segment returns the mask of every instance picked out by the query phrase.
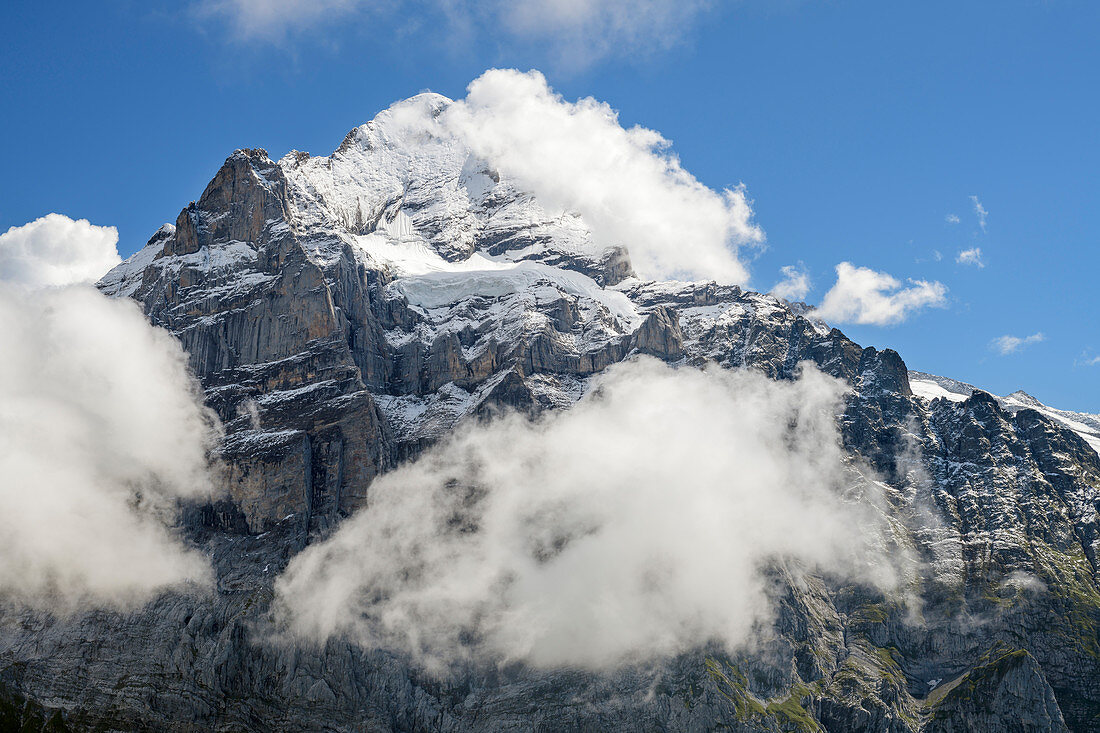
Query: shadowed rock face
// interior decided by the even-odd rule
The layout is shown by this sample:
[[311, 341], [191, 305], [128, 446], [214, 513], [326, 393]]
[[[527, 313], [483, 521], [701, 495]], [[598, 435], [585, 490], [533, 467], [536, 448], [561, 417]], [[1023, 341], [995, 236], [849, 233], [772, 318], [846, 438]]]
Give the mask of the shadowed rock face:
[[[932, 701], [930, 729], [941, 731], [966, 731], [1000, 729], [1016, 731], [1039, 730], [1062, 731], [1067, 729], [1053, 692], [1043, 676], [1040, 667], [1027, 651], [996, 648], [982, 658], [981, 663], [959, 678], [943, 686], [929, 696]], [[1001, 710], [1014, 710], [1014, 720], [1003, 720]]]
[[[99, 284], [106, 294], [138, 300], [151, 320], [178, 336], [226, 432], [219, 471], [227, 493], [214, 504], [183, 508], [182, 530], [214, 560], [218, 591], [208, 599], [168, 593], [132, 614], [98, 611], [67, 619], [9, 608], [0, 613], [0, 726], [57, 724], [74, 729], [253, 730], [735, 730], [1008, 731], [1100, 729], [1100, 601], [1096, 572], [1100, 458], [1080, 437], [1032, 408], [1010, 412], [981, 391], [957, 402], [914, 396], [903, 360], [893, 351], [861, 347], [781, 300], [712, 283], [649, 283], [634, 278], [624, 249], [592, 252], [581, 221], [552, 215], [461, 150], [394, 139], [381, 118], [353, 132], [329, 159], [294, 153], [276, 164], [258, 149], [232, 154], [198, 201]], [[864, 588], [781, 565], [771, 568], [777, 627], [755, 650], [730, 653], [705, 645], [677, 657], [605, 674], [472, 667], [439, 680], [399, 656], [334, 640], [321, 648], [272, 644], [267, 616], [274, 579], [298, 551], [368, 503], [371, 480], [446, 435], [459, 422], [513, 408], [531, 414], [573, 405], [594, 373], [640, 352], [691, 368], [711, 362], [790, 380], [807, 360], [852, 386], [840, 424], [846, 450], [880, 474], [899, 543], [912, 549], [922, 566], [909, 608]]]

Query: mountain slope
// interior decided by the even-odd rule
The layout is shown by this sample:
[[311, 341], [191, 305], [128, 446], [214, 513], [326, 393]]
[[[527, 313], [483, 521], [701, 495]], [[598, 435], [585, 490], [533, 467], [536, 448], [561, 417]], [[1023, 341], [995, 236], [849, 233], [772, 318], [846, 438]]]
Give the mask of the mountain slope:
[[[994, 397], [1003, 408], [1010, 412], [1014, 413], [1022, 409], [1033, 409], [1076, 433], [1095, 450], [1100, 454], [1100, 415], [1051, 408], [1025, 392], [1021, 390], [1004, 397]], [[941, 398], [953, 401], [962, 401], [971, 396], [977, 388], [971, 385], [954, 380], [921, 372], [910, 371], [909, 376], [912, 387], [915, 393], [929, 400]]]
[[[1014, 395], [1002, 401], [909, 371], [895, 351], [864, 348], [777, 298], [710, 283], [646, 282], [634, 277], [625, 248], [598, 247], [579, 215], [549, 210], [452, 140], [434, 137], [417, 124], [449, 103], [434, 94], [397, 104], [357, 130], [328, 158], [292, 153], [275, 163], [261, 150], [235, 151], [198, 199], [99, 284], [104, 293], [139, 301], [151, 321], [176, 334], [226, 431], [221, 468], [227, 499], [183, 509], [182, 528], [214, 559], [219, 587], [211, 599], [169, 593], [134, 613], [90, 612], [73, 620], [13, 609], [0, 614], [0, 682], [6, 719], [31, 720], [56, 713], [72, 728], [406, 730], [597, 729], [882, 730], [1090, 730], [1100, 726], [1100, 592], [1096, 567], [1100, 525], [1100, 458], [1059, 414]], [[876, 471], [896, 543], [919, 560], [907, 605], [867, 587], [777, 564], [770, 569], [777, 626], [756, 648], [730, 652], [706, 643], [672, 658], [607, 673], [476, 667], [438, 678], [400, 655], [333, 640], [320, 648], [271, 643], [269, 610], [274, 579], [297, 552], [367, 505], [371, 480], [424, 450], [461, 422], [507, 408], [533, 413], [572, 406], [602, 369], [640, 353], [690, 368], [710, 362], [789, 380], [806, 360], [852, 386], [839, 422], [848, 456]]]

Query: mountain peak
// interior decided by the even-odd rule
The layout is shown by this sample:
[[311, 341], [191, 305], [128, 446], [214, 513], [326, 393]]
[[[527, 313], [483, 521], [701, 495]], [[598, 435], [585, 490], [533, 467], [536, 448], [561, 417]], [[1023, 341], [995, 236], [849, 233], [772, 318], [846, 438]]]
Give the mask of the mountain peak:
[[1024, 405], [1039, 406], [1046, 406], [1037, 399], [1028, 393], [1022, 390], [1018, 390], [1006, 396], [1006, 399], [1012, 399]]

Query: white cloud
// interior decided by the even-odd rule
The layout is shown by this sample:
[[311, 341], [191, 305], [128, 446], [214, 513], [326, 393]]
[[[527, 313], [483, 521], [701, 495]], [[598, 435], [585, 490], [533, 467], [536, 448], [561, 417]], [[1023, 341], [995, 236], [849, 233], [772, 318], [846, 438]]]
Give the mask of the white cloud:
[[199, 15], [224, 18], [232, 24], [234, 32], [246, 40], [278, 40], [292, 32], [332, 23], [342, 19], [355, 12], [381, 11], [393, 3], [361, 0], [203, 0], [196, 5]]
[[910, 287], [903, 288], [900, 282], [888, 274], [842, 262], [836, 267], [837, 282], [826, 294], [816, 313], [822, 319], [833, 322], [878, 325], [890, 325], [904, 321], [914, 312], [927, 307], [941, 307], [945, 305], [947, 288], [941, 283], [909, 279]]
[[777, 297], [792, 301], [801, 301], [811, 289], [812, 285], [808, 274], [801, 262], [799, 266], [785, 266], [780, 269], [784, 279], [777, 283], [770, 292]]
[[933, 257], [935, 261], [941, 261], [943, 257], [942, 253], [938, 250], [933, 250]]
[[1003, 335], [992, 340], [991, 347], [1002, 355], [1006, 355], [1014, 353], [1031, 344], [1041, 342], [1045, 340], [1045, 336], [1040, 332], [1024, 337], [1019, 337], [1011, 335]]
[[25, 225], [10, 228], [0, 236], [0, 283], [17, 283], [33, 287], [60, 286], [82, 282], [93, 282], [121, 261], [116, 249], [118, 234], [114, 227], [95, 226], [83, 219], [75, 221], [61, 214], [51, 213]]
[[538, 71], [489, 70], [469, 85], [467, 97], [452, 104], [435, 122], [445, 133], [457, 136], [488, 164], [536, 195], [545, 206], [580, 213], [601, 245], [625, 244], [637, 272], [644, 278], [706, 280], [745, 284], [749, 272], [738, 256], [738, 247], [761, 243], [764, 233], [753, 223], [751, 205], [741, 185], [718, 193], [704, 185], [684, 169], [661, 134], [638, 126], [623, 128], [611, 106], [589, 97], [570, 103], [553, 91]]
[[949, 214], [944, 217], [947, 224], [959, 224], [960, 220], [959, 216], [955, 214]]
[[1085, 366], [1093, 366], [1100, 365], [1100, 355], [1091, 357], [1083, 356], [1078, 362], [1078, 363]]
[[979, 199], [975, 194], [969, 197], [973, 203], [975, 215], [977, 216], [980, 228], [984, 233], [986, 230], [986, 225], [988, 213]]
[[607, 57], [643, 54], [666, 50], [682, 42], [704, 12], [717, 4], [710, 0], [212, 0], [200, 0], [195, 5], [200, 16], [228, 21], [236, 35], [245, 40], [278, 41], [302, 32], [343, 23], [407, 25], [412, 17], [422, 21], [419, 27], [429, 27], [441, 35], [470, 35], [471, 44], [485, 38], [497, 44], [505, 37], [513, 42], [544, 45], [559, 64], [578, 68]]
[[[0, 290], [0, 332], [5, 342], [0, 367], [0, 553], [0, 597], [61, 612], [84, 603], [121, 607], [145, 601], [156, 590], [183, 583], [207, 583], [210, 567], [203, 555], [187, 549], [164, 524], [178, 498], [204, 495], [210, 488], [205, 463], [212, 426], [187, 369], [184, 351], [169, 333], [150, 327], [136, 303], [110, 300], [88, 285], [34, 289], [40, 285], [99, 276], [100, 265], [118, 257], [106, 257], [100, 245], [109, 240], [113, 251], [114, 231], [52, 215], [16, 232], [20, 255], [8, 263]], [[50, 239], [51, 231], [60, 232], [61, 242]]]
[[715, 3], [705, 0], [507, 0], [496, 3], [504, 26], [517, 37], [544, 41], [551, 45], [559, 60], [575, 66], [587, 65], [604, 57], [668, 49], [678, 44], [700, 15]]
[[956, 258], [956, 263], [967, 265], [974, 265], [980, 268], [984, 268], [985, 264], [982, 258], [982, 250], [978, 247], [964, 250], [959, 252]]
[[732, 648], [751, 639], [755, 625], [771, 618], [764, 567], [774, 562], [831, 571], [891, 588], [895, 567], [882, 550], [884, 526], [874, 508], [873, 485], [846, 467], [834, 419], [845, 386], [809, 367], [798, 381], [774, 381], [752, 371], [675, 369], [649, 358], [611, 367], [578, 405], [533, 422], [512, 414], [488, 424], [469, 424], [419, 459], [375, 480], [370, 509], [352, 517], [330, 538], [297, 555], [277, 583], [276, 613], [289, 635], [316, 641], [345, 635], [362, 644], [404, 650], [431, 667], [470, 658], [521, 660], [537, 666], [601, 668], [719, 640]]

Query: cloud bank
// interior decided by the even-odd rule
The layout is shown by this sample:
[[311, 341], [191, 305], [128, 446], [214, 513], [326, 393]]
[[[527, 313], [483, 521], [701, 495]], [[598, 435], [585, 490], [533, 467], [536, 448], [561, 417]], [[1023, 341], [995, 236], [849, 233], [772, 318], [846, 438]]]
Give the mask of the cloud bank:
[[1038, 332], [1029, 336], [1021, 337], [1010, 335], [1003, 335], [992, 340], [991, 347], [1001, 355], [1007, 355], [1018, 352], [1023, 348], [1032, 344], [1044, 341], [1045, 337], [1043, 333]]
[[888, 274], [844, 262], [836, 266], [837, 282], [826, 294], [821, 304], [815, 311], [820, 318], [837, 323], [853, 323], [867, 325], [891, 325], [902, 322], [915, 312], [927, 307], [941, 307], [945, 305], [947, 288], [941, 283], [917, 280], [910, 280], [910, 286], [906, 288], [896, 279]]
[[0, 236], [0, 283], [18, 284], [29, 287], [60, 286], [78, 282], [92, 282], [121, 261], [116, 249], [118, 234], [114, 227], [95, 226], [83, 219], [75, 221], [61, 214], [51, 213], [25, 225], [10, 228]]
[[[103, 274], [101, 266], [117, 260], [114, 230], [53, 215], [0, 236], [0, 249], [8, 251], [4, 282], [0, 282], [0, 330], [5, 342], [0, 368], [0, 599], [63, 611], [87, 604], [121, 607], [141, 603], [158, 590], [183, 583], [206, 583], [211, 576], [207, 559], [186, 547], [167, 530], [165, 522], [177, 499], [204, 496], [210, 489], [205, 460], [212, 429], [178, 342], [166, 332], [151, 327], [134, 302], [109, 300], [87, 284], [44, 288], [38, 286], [91, 279]], [[18, 246], [8, 250], [13, 232]]]
[[624, 129], [612, 107], [589, 97], [569, 103], [551, 89], [543, 75], [537, 71], [489, 70], [469, 85], [467, 97], [450, 105], [436, 122], [444, 134], [456, 136], [477, 155], [531, 193], [549, 208], [579, 212], [601, 246], [621, 244], [628, 248], [634, 267], [641, 276], [656, 279], [716, 280], [727, 283], [746, 284], [749, 272], [738, 255], [740, 248], [762, 243], [764, 233], [753, 223], [751, 204], [740, 186], [717, 192], [705, 186], [684, 169], [669, 149], [670, 143], [657, 132], [637, 126]]
[[277, 583], [276, 617], [291, 636], [319, 641], [343, 634], [362, 644], [401, 650], [430, 666], [471, 659], [518, 660], [537, 666], [601, 668], [654, 655], [670, 654], [714, 639], [735, 647], [753, 638], [755, 624], [770, 621], [768, 586], [761, 568], [782, 560], [891, 587], [894, 575], [880, 557], [881, 526], [869, 506], [840, 498], [854, 483], [846, 466], [834, 420], [845, 387], [809, 366], [797, 382], [777, 382], [751, 371], [674, 369], [649, 358], [611, 367], [578, 405], [535, 422], [511, 414], [489, 424], [469, 425], [420, 458], [374, 481], [369, 509], [347, 520], [331, 538], [297, 555]]

